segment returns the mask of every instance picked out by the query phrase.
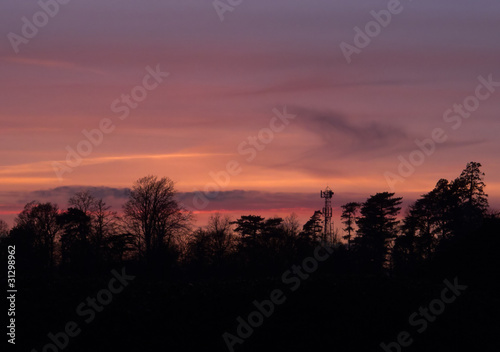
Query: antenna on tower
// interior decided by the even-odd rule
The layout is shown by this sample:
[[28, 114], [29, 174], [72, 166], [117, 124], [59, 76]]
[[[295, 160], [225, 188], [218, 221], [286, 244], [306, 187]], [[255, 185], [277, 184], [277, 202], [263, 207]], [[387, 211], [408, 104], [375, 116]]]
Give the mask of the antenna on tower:
[[324, 220], [323, 239], [326, 242], [332, 238], [332, 224], [331, 220], [332, 216], [332, 211], [331, 200], [334, 194], [334, 192], [327, 186], [325, 190], [320, 192], [321, 198], [325, 198], [325, 205], [323, 209]]

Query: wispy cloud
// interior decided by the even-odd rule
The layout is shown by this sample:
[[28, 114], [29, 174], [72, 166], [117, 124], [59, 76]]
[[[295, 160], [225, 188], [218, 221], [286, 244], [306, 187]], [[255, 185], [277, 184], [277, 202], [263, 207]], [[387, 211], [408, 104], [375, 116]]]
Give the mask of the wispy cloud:
[[[55, 161], [45, 161], [39, 162], [4, 166], [0, 166], [0, 178], [3, 174], [5, 177], [1, 181], [8, 182], [10, 180], [17, 183], [30, 182], [35, 178], [29, 175], [35, 174], [54, 173], [52, 163]], [[205, 158], [211, 156], [231, 156], [234, 154], [226, 153], [173, 153], [171, 154], [152, 154], [130, 155], [120, 155], [89, 158], [84, 160], [83, 165], [88, 165], [103, 164], [118, 161], [147, 160], [148, 159], [174, 159], [197, 158]], [[55, 173], [53, 177], [40, 177], [36, 179], [52, 181], [57, 180]], [[65, 160], [57, 160], [58, 163], [65, 163]], [[18, 178], [17, 182], [14, 176]]]
[[105, 74], [105, 72], [101, 70], [97, 70], [92, 68], [85, 67], [81, 65], [71, 62], [62, 61], [49, 59], [33, 58], [19, 57], [11, 57], [7, 56], [2, 58], [2, 61], [17, 64], [24, 65], [35, 66], [53, 69], [76, 70], [90, 72], [100, 74]]

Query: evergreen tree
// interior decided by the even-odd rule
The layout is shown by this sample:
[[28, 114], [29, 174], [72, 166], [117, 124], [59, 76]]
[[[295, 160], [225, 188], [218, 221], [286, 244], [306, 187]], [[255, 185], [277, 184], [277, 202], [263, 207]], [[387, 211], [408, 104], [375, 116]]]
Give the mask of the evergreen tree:
[[320, 237], [323, 230], [322, 219], [322, 215], [321, 211], [315, 211], [311, 217], [306, 223], [303, 227], [303, 231], [301, 232], [300, 237], [304, 240], [309, 243], [316, 242]]
[[485, 174], [479, 169], [483, 166], [477, 162], [469, 162], [458, 178], [454, 181], [457, 191], [462, 202], [466, 209], [471, 212], [474, 212], [480, 215], [484, 215], [488, 208], [488, 197], [484, 190], [485, 186], [484, 179]]
[[353, 226], [355, 224], [357, 211], [362, 204], [354, 202], [350, 202], [341, 206], [342, 210], [341, 219], [343, 220], [342, 223], [346, 226], [343, 230], [348, 233], [345, 237], [344, 235], [343, 238], [348, 240], [348, 250], [351, 246], [352, 235], [355, 230]]
[[264, 218], [260, 216], [250, 215], [242, 216], [230, 224], [236, 224], [237, 226], [234, 231], [240, 235], [243, 246], [253, 246], [257, 244], [258, 237], [261, 233], [264, 226]]
[[399, 221], [396, 218], [401, 209], [400, 206], [402, 198], [398, 197], [394, 197], [394, 193], [383, 192], [370, 197], [361, 207], [361, 215], [357, 221], [358, 228], [357, 249], [365, 263], [371, 269], [375, 272], [380, 272], [384, 267], [388, 259], [388, 251], [392, 241], [397, 237]]

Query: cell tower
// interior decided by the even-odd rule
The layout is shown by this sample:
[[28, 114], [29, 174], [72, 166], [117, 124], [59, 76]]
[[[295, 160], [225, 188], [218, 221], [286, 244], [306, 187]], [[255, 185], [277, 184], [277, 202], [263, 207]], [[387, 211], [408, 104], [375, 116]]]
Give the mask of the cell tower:
[[327, 241], [331, 240], [332, 234], [332, 223], [331, 225], [332, 211], [331, 200], [334, 193], [328, 186], [324, 191], [320, 191], [321, 198], [325, 198], [325, 205], [323, 209], [324, 221], [323, 241]]

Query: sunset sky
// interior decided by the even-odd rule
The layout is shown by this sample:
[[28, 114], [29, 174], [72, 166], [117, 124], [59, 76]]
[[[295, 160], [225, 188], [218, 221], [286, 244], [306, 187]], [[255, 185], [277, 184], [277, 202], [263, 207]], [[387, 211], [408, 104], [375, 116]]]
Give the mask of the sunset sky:
[[[73, 0], [61, 5], [53, 0], [40, 0], [52, 6], [44, 10], [37, 1], [1, 0], [0, 89], [0, 216], [11, 224], [16, 214], [31, 200], [57, 202], [62, 209], [75, 190], [91, 187], [118, 211], [134, 181], [149, 174], [171, 177], [176, 183], [182, 203], [190, 209], [194, 194], [213, 181], [211, 173], [219, 174], [231, 164], [241, 169], [199, 213], [198, 224], [202, 226], [209, 212], [226, 211], [235, 217], [243, 214], [286, 215], [296, 211], [304, 220], [323, 205], [318, 193], [328, 185], [334, 190], [335, 221], [338, 228], [338, 206], [349, 201], [362, 201], [373, 193], [392, 190], [386, 179], [387, 171], [405, 180], [394, 184], [393, 190], [408, 203], [432, 189], [440, 178], [455, 179], [470, 160], [482, 163], [491, 205], [500, 210], [499, 120], [500, 92], [500, 2], [496, 0], [436, 0], [402, 1], [388, 23], [347, 61], [340, 44], [354, 45], [355, 27], [362, 28], [392, 1], [245, 0], [219, 16], [212, 1], [176, 0], [164, 1], [140, 0], [132, 1]], [[419, 150], [415, 140], [430, 139], [437, 128], [446, 135], [446, 141], [435, 144], [435, 150], [425, 157], [409, 176], [399, 175], [400, 156], [408, 161], [412, 152]], [[67, 166], [67, 152], [89, 145], [93, 147], [77, 167]], [[446, 111], [473, 101], [479, 102], [467, 118]], [[104, 127], [101, 143], [90, 144], [84, 132]], [[251, 148], [248, 138], [259, 135], [267, 141]], [[122, 97], [133, 94], [142, 101], [123, 102]], [[498, 84], [478, 88], [488, 77]], [[284, 122], [277, 117], [284, 111], [293, 116]], [[66, 171], [58, 176], [53, 165], [64, 166]], [[483, 99], [469, 99], [479, 91]], [[50, 11], [49, 15], [36, 15], [39, 11]]]

